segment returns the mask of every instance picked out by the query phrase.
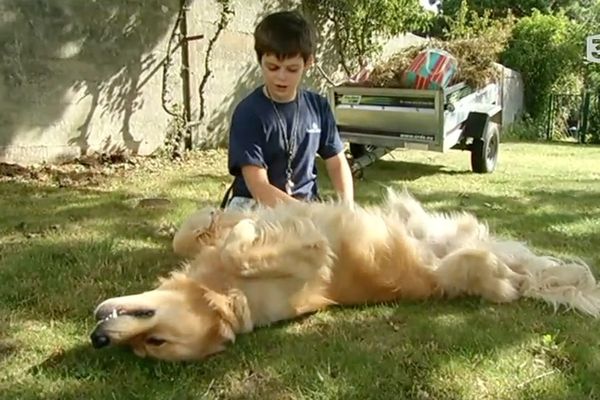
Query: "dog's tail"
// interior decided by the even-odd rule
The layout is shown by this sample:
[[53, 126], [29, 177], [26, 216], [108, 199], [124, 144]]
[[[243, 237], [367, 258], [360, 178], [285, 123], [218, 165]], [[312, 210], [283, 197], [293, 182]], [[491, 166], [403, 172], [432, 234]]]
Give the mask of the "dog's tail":
[[522, 284], [523, 277], [509, 268], [502, 260], [493, 253], [485, 249], [465, 248], [451, 253], [442, 259], [434, 272], [439, 287], [443, 296], [454, 297], [464, 295], [471, 295], [480, 296], [492, 302], [505, 303], [514, 301], [521, 297], [520, 288]]
[[548, 256], [539, 256], [535, 254], [522, 243], [511, 241], [498, 241], [490, 244], [490, 250], [512, 270], [518, 274], [524, 277], [519, 290], [522, 296], [542, 300], [553, 305], [555, 311], [562, 305], [570, 309], [574, 309], [594, 317], [600, 317], [600, 286], [586, 263], [579, 260], [563, 260]]
[[407, 222], [411, 217], [414, 218], [426, 219], [427, 213], [420, 203], [409, 192], [405, 186], [402, 191], [398, 191], [389, 187], [388, 187], [384, 196], [383, 209], [396, 215], [403, 222]]

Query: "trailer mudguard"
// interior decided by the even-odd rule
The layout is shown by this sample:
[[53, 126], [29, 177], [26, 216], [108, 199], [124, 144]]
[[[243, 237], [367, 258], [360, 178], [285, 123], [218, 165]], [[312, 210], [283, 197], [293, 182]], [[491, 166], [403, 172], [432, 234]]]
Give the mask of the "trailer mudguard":
[[464, 124], [463, 137], [467, 137], [477, 139], [481, 139], [483, 134], [486, 130], [489, 121], [495, 122], [501, 125], [501, 114], [502, 108], [498, 105], [479, 105], [470, 112]]

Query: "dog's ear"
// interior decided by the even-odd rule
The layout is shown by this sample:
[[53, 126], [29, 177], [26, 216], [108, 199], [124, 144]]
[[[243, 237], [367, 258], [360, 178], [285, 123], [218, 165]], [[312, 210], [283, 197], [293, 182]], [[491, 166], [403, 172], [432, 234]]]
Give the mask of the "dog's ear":
[[237, 333], [245, 333], [250, 332], [253, 328], [250, 311], [245, 297], [242, 292], [236, 289], [229, 290], [226, 294], [222, 294], [207, 288], [204, 296], [211, 308], [216, 311], [221, 319], [221, 323], [219, 329], [219, 333], [227, 340], [234, 342]]

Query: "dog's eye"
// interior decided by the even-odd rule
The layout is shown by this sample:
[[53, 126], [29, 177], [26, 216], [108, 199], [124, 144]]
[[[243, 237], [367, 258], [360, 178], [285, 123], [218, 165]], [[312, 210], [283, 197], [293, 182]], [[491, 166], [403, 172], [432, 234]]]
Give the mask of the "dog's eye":
[[159, 346], [165, 343], [166, 341], [166, 340], [154, 337], [148, 337], [146, 340], [146, 344], [153, 346]]

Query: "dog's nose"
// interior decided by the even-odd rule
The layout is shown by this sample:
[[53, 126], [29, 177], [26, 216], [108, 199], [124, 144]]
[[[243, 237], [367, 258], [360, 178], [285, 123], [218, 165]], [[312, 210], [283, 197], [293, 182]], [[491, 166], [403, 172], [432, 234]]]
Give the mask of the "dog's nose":
[[105, 334], [97, 330], [95, 330], [91, 335], [90, 337], [92, 344], [94, 348], [99, 349], [108, 346], [110, 343], [110, 338]]

